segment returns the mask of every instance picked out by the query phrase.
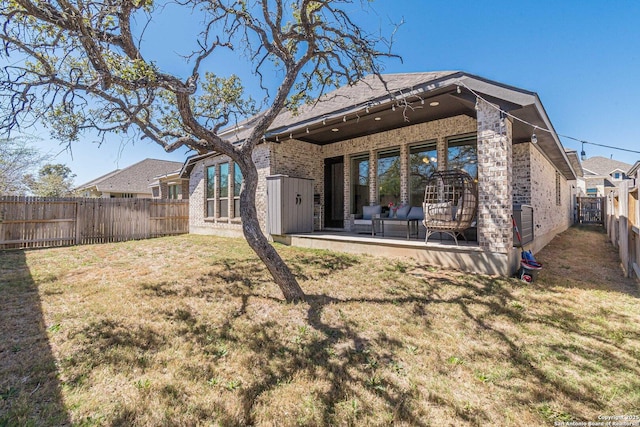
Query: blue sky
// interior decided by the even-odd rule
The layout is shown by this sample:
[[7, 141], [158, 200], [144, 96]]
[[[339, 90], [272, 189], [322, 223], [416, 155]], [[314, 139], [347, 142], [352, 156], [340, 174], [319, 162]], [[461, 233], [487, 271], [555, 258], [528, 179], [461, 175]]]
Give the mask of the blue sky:
[[[528, 90], [537, 92], [557, 132], [591, 142], [640, 151], [640, 38], [640, 1], [467, 1], [379, 0], [373, 3], [376, 12], [359, 15], [355, 6], [353, 16], [372, 31], [391, 31], [389, 23], [404, 21], [395, 36], [394, 52], [402, 56], [403, 61], [389, 60], [384, 63], [385, 72], [392, 73], [444, 70], [460, 70]], [[77, 174], [76, 183], [80, 184], [117, 168], [122, 168], [148, 157], [182, 161], [189, 155], [184, 148], [169, 155], [158, 145], [141, 141], [124, 147], [115, 135], [99, 147], [90, 139], [73, 145], [72, 152], [62, 151], [54, 162], [65, 163]], [[143, 47], [146, 59], [156, 59], [162, 71], [185, 72], [190, 69], [178, 54], [188, 53], [186, 46], [194, 46], [192, 17], [181, 16], [172, 9], [166, 9], [147, 30]], [[247, 65], [232, 53], [226, 53], [219, 60], [210, 63], [211, 70], [219, 74], [247, 75]], [[587, 157], [603, 156], [633, 164], [640, 154], [621, 151], [584, 144]], [[37, 144], [46, 152], [57, 153], [62, 149], [58, 142], [48, 140], [46, 131], [32, 132], [43, 139]], [[579, 142], [562, 138], [563, 144], [580, 152], [582, 148]]]

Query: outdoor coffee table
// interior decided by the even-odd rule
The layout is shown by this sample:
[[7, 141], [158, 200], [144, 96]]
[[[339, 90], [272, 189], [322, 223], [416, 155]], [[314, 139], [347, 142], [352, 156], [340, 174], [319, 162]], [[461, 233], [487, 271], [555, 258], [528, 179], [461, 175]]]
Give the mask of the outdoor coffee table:
[[376, 236], [376, 224], [378, 223], [380, 226], [380, 235], [384, 236], [384, 222], [395, 223], [402, 223], [406, 224], [407, 230], [407, 240], [409, 240], [413, 232], [415, 223], [415, 237], [418, 238], [419, 231], [418, 226], [418, 219], [412, 219], [390, 218], [372, 218], [372, 236]]

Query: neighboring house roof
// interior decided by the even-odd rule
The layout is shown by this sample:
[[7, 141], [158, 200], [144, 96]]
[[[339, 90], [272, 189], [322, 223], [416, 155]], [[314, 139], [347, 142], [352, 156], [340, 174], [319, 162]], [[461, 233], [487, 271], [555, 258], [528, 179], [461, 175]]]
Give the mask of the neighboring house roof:
[[86, 190], [95, 187], [96, 191], [100, 192], [135, 193], [150, 193], [149, 186], [156, 177], [181, 169], [182, 163], [155, 159], [146, 159], [125, 168], [116, 170], [77, 187], [78, 190]]
[[640, 169], [640, 160], [639, 160], [634, 163], [634, 164], [626, 173], [626, 175], [631, 177], [635, 176], [636, 172]]
[[[460, 71], [437, 72], [389, 74], [380, 76], [368, 75], [353, 85], [344, 86], [322, 96], [316, 103], [302, 105], [296, 112], [282, 111], [274, 121], [264, 136], [268, 141], [279, 142], [292, 138], [318, 145], [323, 145], [411, 125], [459, 115], [476, 116], [476, 94], [514, 117], [512, 131], [513, 143], [530, 142], [533, 132], [537, 135], [538, 146], [567, 179], [575, 179], [576, 173], [536, 93], [517, 88]], [[222, 131], [221, 136], [233, 142], [241, 142], [248, 137], [253, 129], [252, 124], [264, 113], [261, 113]], [[189, 173], [191, 163], [203, 159], [197, 155], [186, 161], [182, 174]]]
[[617, 170], [623, 172], [628, 171], [633, 165], [619, 161], [600, 156], [594, 156], [583, 161], [582, 164], [583, 169], [591, 175], [600, 176], [608, 176]]

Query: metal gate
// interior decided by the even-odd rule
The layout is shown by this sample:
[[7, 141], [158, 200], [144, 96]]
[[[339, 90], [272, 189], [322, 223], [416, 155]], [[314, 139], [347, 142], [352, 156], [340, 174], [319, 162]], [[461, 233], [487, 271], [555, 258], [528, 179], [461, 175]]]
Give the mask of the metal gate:
[[577, 203], [579, 222], [582, 224], [604, 224], [605, 208], [605, 197], [577, 197]]

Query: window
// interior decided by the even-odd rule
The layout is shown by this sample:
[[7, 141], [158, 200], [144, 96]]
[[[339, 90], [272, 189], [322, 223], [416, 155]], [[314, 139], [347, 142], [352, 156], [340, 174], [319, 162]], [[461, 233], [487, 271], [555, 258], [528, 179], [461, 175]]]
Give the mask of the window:
[[219, 190], [218, 213], [218, 217], [224, 218], [228, 218], [229, 214], [229, 163], [223, 163], [219, 165], [220, 172], [219, 177]]
[[397, 206], [400, 202], [400, 179], [401, 174], [400, 159], [400, 154], [398, 149], [391, 151], [386, 151], [378, 153], [377, 168], [378, 202], [383, 206], [387, 206], [392, 203]]
[[556, 194], [556, 205], [559, 206], [561, 205], [561, 182], [560, 175], [557, 171], [556, 174], [555, 186]]
[[243, 179], [242, 173], [239, 166], [236, 164], [234, 164], [234, 177], [233, 175], [234, 181], [234, 217], [240, 217], [240, 195]]
[[174, 184], [168, 186], [168, 195], [169, 199], [180, 199], [182, 194], [181, 189], [181, 184]]
[[370, 170], [369, 163], [369, 155], [363, 155], [352, 158], [351, 169], [351, 213], [356, 214], [363, 212], [363, 206], [369, 206], [369, 174]]
[[159, 198], [160, 196], [160, 187], [156, 186], [152, 187], [152, 197], [155, 198]]
[[409, 152], [409, 204], [412, 206], [422, 206], [424, 199], [426, 183], [428, 177], [437, 170], [437, 152], [436, 143], [431, 143], [410, 147]]
[[613, 178], [617, 180], [621, 179], [621, 176], [620, 172], [616, 172], [613, 174]]
[[447, 169], [461, 169], [466, 171], [474, 179], [478, 179], [477, 158], [477, 139], [476, 135], [466, 136], [467, 137], [453, 138], [448, 140]]
[[207, 169], [207, 181], [206, 196], [207, 212], [206, 216], [210, 218], [215, 217], [215, 200], [216, 170], [216, 166], [208, 166]]

